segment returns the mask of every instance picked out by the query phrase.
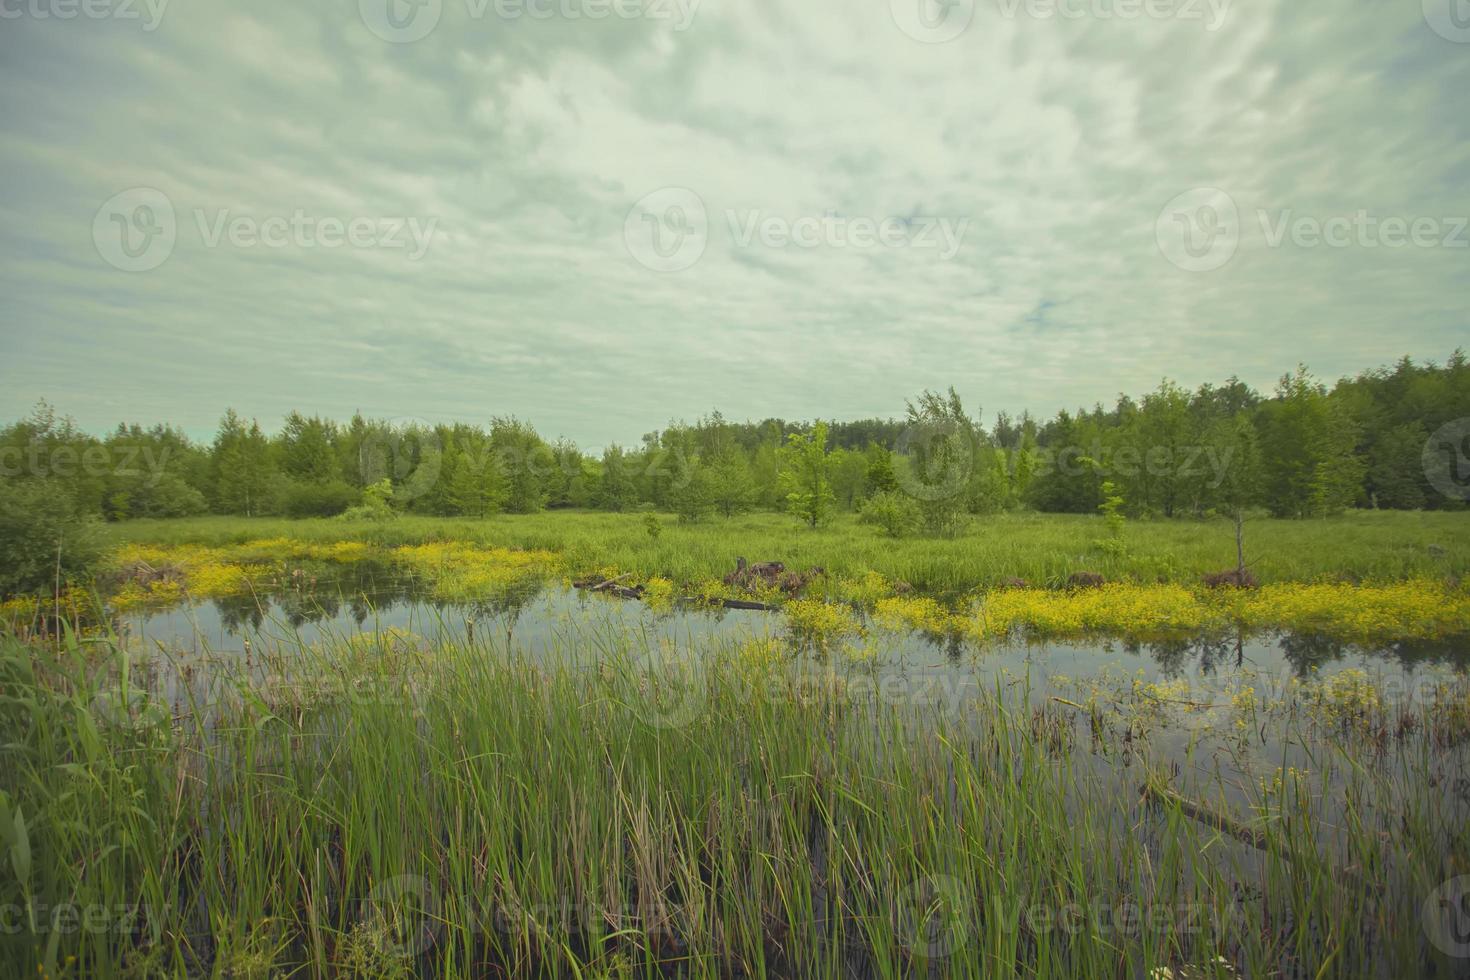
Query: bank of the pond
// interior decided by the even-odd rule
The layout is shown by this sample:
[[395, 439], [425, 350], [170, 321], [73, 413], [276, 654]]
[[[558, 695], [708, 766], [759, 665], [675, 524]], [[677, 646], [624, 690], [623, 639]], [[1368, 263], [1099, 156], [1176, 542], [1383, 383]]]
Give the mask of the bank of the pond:
[[[629, 572], [641, 580], [659, 576], [679, 583], [718, 580], [735, 567], [736, 559], [779, 560], [796, 569], [820, 566], [838, 578], [858, 579], [871, 570], [888, 580], [907, 582], [923, 594], [956, 594], [1024, 579], [1039, 588], [1058, 588], [1076, 571], [1095, 571], [1111, 581], [1197, 583], [1205, 575], [1235, 566], [1234, 528], [1225, 520], [1129, 520], [1115, 536], [1100, 518], [1077, 515], [1018, 513], [974, 518], [956, 538], [890, 538], [844, 514], [825, 526], [809, 530], [787, 514], [755, 513], [688, 524], [671, 515], [635, 513], [619, 514], [557, 510], [536, 514], [505, 514], [482, 520], [405, 515], [385, 523], [221, 517], [126, 521], [108, 527], [116, 544], [235, 546], [252, 540], [284, 538], [327, 545], [346, 540], [370, 542], [385, 547], [455, 541], [480, 547], [552, 552], [561, 558], [567, 575], [581, 576], [606, 567]], [[1381, 582], [1470, 576], [1470, 512], [1355, 512], [1311, 521], [1253, 518], [1246, 523], [1246, 552], [1252, 571], [1262, 583], [1334, 581]]]
[[[1386, 582], [1268, 583], [1257, 589], [1211, 588], [1159, 582], [1108, 582], [1100, 586], [1044, 589], [1029, 586], [975, 590], [942, 597], [917, 595], [910, 584], [867, 569], [862, 575], [813, 574], [793, 596], [760, 581], [738, 587], [715, 578], [685, 583], [654, 575], [642, 581], [645, 601], [665, 605], [677, 600], [757, 599], [779, 605], [795, 626], [819, 633], [852, 634], [862, 629], [852, 609], [870, 613], [879, 622], [988, 642], [1023, 632], [1041, 638], [1104, 634], [1130, 636], [1211, 631], [1286, 630], [1366, 643], [1442, 640], [1470, 635], [1470, 587], [1452, 580], [1428, 578]], [[557, 551], [486, 546], [458, 540], [392, 545], [349, 540], [322, 541], [279, 537], [216, 545], [128, 544], [111, 554], [103, 578], [103, 601], [117, 613], [219, 597], [356, 588], [338, 581], [344, 568], [381, 568], [383, 576], [411, 576], [419, 595], [446, 602], [471, 602], [550, 580], [567, 581], [574, 567]], [[610, 564], [594, 568], [595, 577], [626, 578], [632, 574]], [[4, 608], [13, 620], [24, 616], [29, 607], [13, 600]]]

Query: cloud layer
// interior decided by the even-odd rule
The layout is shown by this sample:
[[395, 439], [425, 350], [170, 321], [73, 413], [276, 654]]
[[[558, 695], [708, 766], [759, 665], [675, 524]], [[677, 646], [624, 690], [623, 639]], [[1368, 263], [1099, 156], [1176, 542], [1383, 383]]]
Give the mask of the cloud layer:
[[325, 5], [172, 0], [0, 0], [0, 352], [0, 415], [17, 417], [43, 396], [87, 425], [167, 418], [205, 435], [228, 404], [272, 426], [287, 410], [473, 420], [513, 412], [594, 448], [718, 406], [730, 417], [893, 415], [918, 389], [955, 384], [972, 406], [1050, 412], [1152, 387], [1165, 374], [1189, 385], [1235, 373], [1261, 386], [1301, 360], [1328, 377], [1408, 354], [1441, 358], [1463, 340], [1470, 297], [1469, 39], [1436, 6], [1187, 0], [803, 0], [335, 0]]

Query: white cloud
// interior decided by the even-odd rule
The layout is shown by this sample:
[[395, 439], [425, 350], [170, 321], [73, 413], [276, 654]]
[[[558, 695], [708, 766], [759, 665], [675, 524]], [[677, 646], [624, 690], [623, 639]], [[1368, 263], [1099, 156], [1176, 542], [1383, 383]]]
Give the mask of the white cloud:
[[[1470, 213], [1470, 125], [1456, 107], [1470, 72], [1466, 50], [1429, 30], [1412, 4], [1323, 9], [1280, 1], [1228, 6], [1219, 31], [1189, 21], [1007, 17], [999, 0], [979, 0], [970, 28], [948, 44], [920, 44], [898, 29], [887, 4], [703, 2], [685, 32], [668, 21], [473, 18], [467, 0], [445, 0], [437, 28], [416, 44], [388, 44], [365, 27], [354, 0], [330, 4], [170, 4], [156, 32], [125, 23], [14, 19], [0, 33], [0, 220], [0, 413], [17, 416], [43, 395], [93, 427], [124, 417], [175, 420], [206, 433], [227, 404], [272, 423], [290, 409], [476, 419], [510, 411], [596, 446], [717, 406], [733, 417], [890, 414], [921, 387], [951, 384], [988, 409], [1051, 411], [1153, 386], [1166, 373], [1189, 385], [1236, 372], [1262, 386], [1301, 360], [1330, 375], [1397, 358], [1443, 356], [1459, 341], [1470, 291], [1465, 249], [1270, 248], [1256, 214], [1445, 216]], [[314, 219], [436, 220], [432, 245], [419, 261], [387, 248], [207, 247], [195, 217], [225, 212], [257, 222], [302, 211]], [[797, 222], [831, 213], [848, 218], [938, 217], [966, 230], [951, 261], [922, 249], [742, 245], [727, 216]], [[162, 189], [179, 217], [178, 243], [159, 269], [129, 275], [105, 264], [89, 236], [98, 206], [132, 185]], [[1240, 208], [1242, 236], [1232, 260], [1208, 274], [1179, 270], [1159, 253], [1154, 222], [1169, 199], [1201, 185], [1225, 189]], [[624, 246], [624, 219], [637, 199], [665, 185], [694, 190], [710, 221], [701, 258], [685, 272], [651, 272]]]

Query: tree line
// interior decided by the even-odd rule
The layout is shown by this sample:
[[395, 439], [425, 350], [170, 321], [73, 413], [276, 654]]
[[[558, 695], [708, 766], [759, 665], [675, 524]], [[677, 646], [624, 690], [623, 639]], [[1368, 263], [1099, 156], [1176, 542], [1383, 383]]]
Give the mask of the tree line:
[[[564, 508], [667, 511], [692, 521], [750, 510], [790, 510], [813, 525], [840, 511], [858, 512], [894, 533], [920, 529], [946, 534], [965, 516], [1017, 509], [1171, 517], [1259, 507], [1284, 518], [1328, 514], [1354, 507], [1407, 509], [1463, 506], [1455, 496], [1438, 490], [1425, 446], [1445, 424], [1470, 417], [1470, 368], [1458, 350], [1443, 365], [1405, 360], [1325, 386], [1300, 367], [1265, 396], [1237, 379], [1189, 390], [1167, 380], [1147, 394], [1041, 419], [999, 413], [987, 427], [954, 393], [924, 392], [909, 403], [905, 417], [844, 422], [730, 421], [717, 412], [648, 433], [636, 443], [588, 454], [567, 440], [548, 441], [523, 419], [497, 416], [484, 425], [396, 423], [356, 416], [344, 423], [293, 411], [274, 434], [230, 409], [210, 444], [195, 442], [174, 426], [122, 424], [102, 438], [89, 435], [46, 405], [0, 431], [0, 511], [19, 521], [31, 511], [92, 515], [106, 520], [215, 514], [307, 516], [421, 514], [476, 517]], [[1442, 447], [1450, 471], [1466, 453], [1461, 445]]]

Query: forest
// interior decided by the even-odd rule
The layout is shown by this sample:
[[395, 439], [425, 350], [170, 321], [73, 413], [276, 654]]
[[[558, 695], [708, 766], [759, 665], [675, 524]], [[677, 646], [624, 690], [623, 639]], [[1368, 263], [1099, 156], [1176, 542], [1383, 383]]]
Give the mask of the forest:
[[47, 569], [80, 570], [90, 557], [89, 531], [102, 521], [214, 514], [385, 519], [399, 513], [475, 517], [563, 508], [674, 513], [689, 523], [753, 510], [790, 511], [813, 527], [839, 512], [852, 512], [891, 535], [953, 536], [969, 516], [1020, 510], [1141, 517], [1195, 517], [1255, 510], [1287, 518], [1331, 515], [1350, 508], [1449, 509], [1464, 507], [1456, 466], [1463, 444], [1430, 445], [1431, 436], [1470, 414], [1470, 367], [1458, 349], [1443, 365], [1407, 359], [1326, 385], [1300, 366], [1266, 396], [1234, 378], [1190, 391], [1166, 379], [1153, 392], [1045, 419], [999, 412], [989, 425], [955, 393], [923, 392], [899, 418], [846, 421], [730, 421], [716, 411], [693, 422], [675, 421], [632, 444], [589, 455], [567, 440], [546, 440], [529, 422], [506, 415], [482, 424], [407, 425], [355, 416], [344, 423], [293, 411], [276, 433], [229, 409], [211, 443], [201, 445], [170, 424], [121, 423], [105, 437], [91, 436], [43, 402], [31, 415], [0, 430], [0, 543], [13, 557], [5, 588], [46, 581]]

